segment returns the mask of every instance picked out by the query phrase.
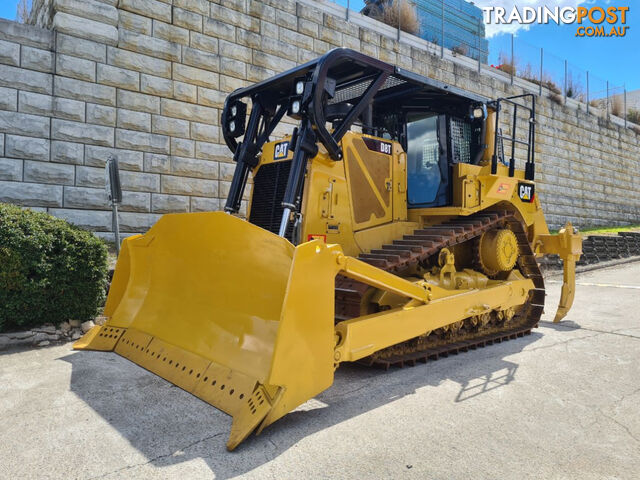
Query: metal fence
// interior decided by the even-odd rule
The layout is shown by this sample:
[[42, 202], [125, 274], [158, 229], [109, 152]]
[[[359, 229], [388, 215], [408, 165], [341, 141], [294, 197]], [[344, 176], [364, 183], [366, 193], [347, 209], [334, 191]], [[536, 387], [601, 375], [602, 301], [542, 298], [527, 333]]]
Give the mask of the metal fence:
[[507, 73], [513, 78], [521, 78], [538, 85], [540, 95], [545, 87], [549, 92], [551, 97], [559, 103], [566, 104], [570, 99], [584, 104], [587, 112], [604, 116], [614, 116], [623, 120], [626, 127], [628, 122], [637, 121], [640, 112], [636, 112], [633, 105], [627, 101], [627, 93], [625, 85], [616, 85], [548, 51], [528, 43], [511, 34], [501, 36], [491, 43], [492, 54], [490, 58], [495, 61], [491, 66]]
[[[544, 49], [526, 42], [512, 34], [495, 36], [488, 43], [485, 37], [485, 27], [482, 17], [478, 15], [478, 8], [463, 0], [328, 0], [345, 8], [346, 21], [353, 19], [353, 14], [364, 14], [391, 26], [397, 30], [397, 39], [401, 38], [401, 33], [415, 35], [432, 44], [430, 51], [439, 53], [443, 57], [449, 53], [469, 57], [477, 62], [479, 71], [483, 68], [496, 68], [511, 77], [511, 84], [519, 77], [538, 86], [539, 94], [543, 95], [543, 88], [553, 100], [561, 104], [576, 102], [583, 103], [588, 113], [605, 117], [617, 116], [626, 128], [630, 122], [640, 126], [640, 94], [634, 93], [632, 102], [624, 85], [616, 85]], [[411, 12], [403, 11], [405, 3], [412, 6], [417, 22], [412, 17]]]

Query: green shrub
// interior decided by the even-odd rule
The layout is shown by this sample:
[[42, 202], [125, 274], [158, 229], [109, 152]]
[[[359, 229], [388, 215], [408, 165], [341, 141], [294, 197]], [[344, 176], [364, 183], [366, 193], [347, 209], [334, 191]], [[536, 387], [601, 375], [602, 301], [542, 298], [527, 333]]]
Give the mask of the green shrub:
[[56, 324], [69, 319], [88, 320], [96, 315], [104, 301], [107, 271], [107, 249], [100, 239], [88, 232], [47, 214], [22, 209], [16, 206], [0, 203], [0, 331], [17, 330], [49, 322]]

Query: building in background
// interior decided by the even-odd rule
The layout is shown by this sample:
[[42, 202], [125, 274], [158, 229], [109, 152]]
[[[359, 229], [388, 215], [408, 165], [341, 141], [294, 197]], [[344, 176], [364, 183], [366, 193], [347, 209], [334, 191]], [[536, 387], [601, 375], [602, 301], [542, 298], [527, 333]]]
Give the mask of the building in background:
[[[630, 122], [640, 125], [640, 89], [636, 90], [628, 91], [626, 93], [617, 93], [609, 97], [609, 107], [612, 114], [621, 118], [625, 118]], [[596, 99], [601, 104], [606, 101], [606, 97], [603, 99]]]
[[[626, 104], [627, 110], [631, 109], [640, 112], [640, 89], [632, 91], [626, 92]], [[614, 97], [618, 98], [624, 102], [624, 94], [619, 94]]]
[[[485, 37], [485, 28], [482, 10], [471, 2], [464, 0], [410, 0], [415, 6], [419, 27], [418, 36], [428, 41], [439, 45], [443, 44], [445, 48], [481, 61], [486, 64], [488, 60], [488, 41]], [[382, 18], [381, 12], [387, 9], [398, 8], [399, 2], [408, 0], [365, 0], [366, 5], [362, 13], [370, 16]]]

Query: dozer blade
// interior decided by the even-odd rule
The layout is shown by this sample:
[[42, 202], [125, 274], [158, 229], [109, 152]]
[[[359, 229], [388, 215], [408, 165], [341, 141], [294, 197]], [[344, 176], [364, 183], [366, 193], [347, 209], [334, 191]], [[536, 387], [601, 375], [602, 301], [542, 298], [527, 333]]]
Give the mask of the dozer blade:
[[333, 247], [314, 241], [295, 247], [286, 240], [245, 221], [221, 212], [165, 215], [146, 234], [125, 239], [105, 308], [106, 323], [91, 330], [73, 346], [77, 349], [113, 351], [180, 387], [232, 416], [233, 422], [227, 448], [231, 451], [256, 428], [262, 429], [331, 385], [334, 371], [334, 279], [339, 269]]

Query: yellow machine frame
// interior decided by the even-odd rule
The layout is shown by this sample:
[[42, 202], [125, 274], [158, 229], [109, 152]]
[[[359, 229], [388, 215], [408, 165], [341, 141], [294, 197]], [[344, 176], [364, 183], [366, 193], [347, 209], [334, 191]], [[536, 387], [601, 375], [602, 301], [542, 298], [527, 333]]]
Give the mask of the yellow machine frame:
[[[470, 319], [494, 313], [501, 319], [542, 292], [540, 277], [514, 267], [519, 248], [527, 247], [529, 261], [534, 255], [557, 254], [564, 260], [564, 283], [555, 322], [565, 317], [574, 299], [575, 264], [581, 253], [581, 238], [569, 223], [558, 235], [550, 235], [538, 198], [521, 193], [533, 186], [532, 162], [527, 161], [528, 174], [497, 163], [491, 143], [494, 111], [486, 118], [488, 101], [474, 99], [469, 115], [487, 125], [484, 153], [478, 164], [458, 163], [451, 166], [452, 202], [444, 208], [407, 208], [407, 155], [398, 142], [348, 130], [357, 116], [373, 116], [374, 94], [413, 86], [445, 97], [468, 98], [445, 87], [352, 51], [339, 50], [273, 79], [230, 94], [222, 114], [222, 132], [238, 163], [226, 211], [237, 213], [248, 176], [273, 163], [291, 161], [291, 175], [287, 183], [279, 235], [233, 215], [219, 212], [164, 215], [147, 233], [124, 240], [103, 315], [109, 318], [103, 326], [96, 326], [73, 345], [77, 349], [114, 351], [234, 417], [227, 447], [231, 451], [253, 431], [259, 431], [330, 386], [339, 363], [359, 360], [385, 349]], [[355, 258], [420, 229], [483, 212], [507, 212], [513, 222], [502, 228], [503, 250], [495, 258], [507, 267], [497, 275], [479, 273], [463, 264], [457, 272], [455, 248], [463, 244], [438, 249], [438, 265], [429, 264], [398, 275]], [[340, 321], [335, 318], [336, 278], [340, 276], [360, 282], [377, 296], [379, 310], [362, 310], [359, 316]], [[337, 94], [337, 80], [330, 76], [356, 68], [344, 76], [342, 88], [352, 89], [353, 77], [368, 82], [354, 106], [342, 100], [343, 122], [335, 138], [326, 125], [331, 121], [321, 103]], [[277, 145], [293, 141], [290, 136], [275, 142], [265, 143], [286, 110], [301, 121], [294, 149], [276, 151]], [[247, 105], [240, 100], [266, 92], [264, 103], [253, 103], [250, 119], [246, 121]], [[299, 242], [285, 239], [287, 229], [295, 220]], [[368, 147], [369, 142], [386, 147], [378, 152]], [[491, 250], [493, 242], [477, 251]], [[249, 206], [250, 216], [258, 204]]]
[[[565, 283], [556, 322], [566, 314], [573, 299], [574, 264], [580, 253], [580, 240], [570, 225], [557, 236], [549, 234], [538, 199], [528, 205], [517, 201], [516, 186], [523, 176], [508, 177], [502, 166], [498, 175], [487, 174], [487, 166], [457, 165], [454, 170], [458, 179], [453, 207], [407, 211], [404, 154], [396, 143], [383, 186], [389, 196], [390, 209], [382, 211], [383, 224], [372, 218], [354, 224], [348, 174], [349, 156], [344, 163], [333, 162], [321, 153], [312, 161], [305, 189], [305, 212], [318, 212], [307, 216], [302, 232], [305, 236], [327, 235], [295, 246], [286, 240], [238, 218], [222, 213], [166, 215], [146, 234], [125, 240], [105, 310], [108, 323], [95, 328], [73, 346], [77, 349], [113, 350], [235, 417], [227, 447], [233, 450], [254, 428], [260, 430], [331, 385], [335, 368], [341, 362], [361, 359], [377, 351], [475, 315], [523, 304], [533, 286], [532, 281], [514, 273], [505, 281], [491, 283], [485, 288], [451, 289], [424, 281], [410, 281], [357, 260], [355, 255], [422, 225], [461, 215], [468, 215], [495, 205], [513, 206], [522, 217], [538, 253], [558, 253], [565, 261]], [[397, 308], [333, 324], [334, 281], [338, 273], [408, 300]], [[344, 142], [358, 142], [358, 134], [348, 134]], [[369, 188], [381, 188], [367, 174]], [[264, 157], [269, 159], [271, 144], [265, 146]], [[329, 227], [333, 221], [340, 226], [335, 232]], [[245, 271], [254, 272], [248, 285]], [[194, 342], [194, 333], [207, 342]], [[251, 284], [260, 285], [252, 294]]]
[[[449, 290], [424, 282], [413, 283], [345, 255], [340, 247], [315, 240], [294, 247], [284, 239], [224, 213], [208, 213], [192, 216], [192, 221], [185, 223], [180, 215], [166, 215], [144, 236], [131, 237], [124, 242], [105, 313], [110, 318], [105, 325], [95, 327], [73, 346], [77, 349], [113, 350], [235, 417], [227, 447], [233, 450], [256, 426], [262, 429], [331, 385], [335, 368], [340, 362], [360, 359], [378, 350], [456, 321], [497, 308], [505, 308], [523, 303], [532, 285], [531, 280], [516, 276], [506, 282], [484, 289]], [[338, 273], [410, 299], [404, 306], [379, 314], [369, 315], [334, 324], [333, 315], [334, 280]], [[240, 266], [257, 258], [235, 257], [201, 259], [197, 254], [226, 247], [239, 239], [248, 239], [248, 244], [240, 245], [261, 253], [267, 245], [273, 270], [262, 272], [265, 280], [253, 279], [263, 287], [264, 296], [247, 305], [247, 290], [227, 287], [245, 279]], [[213, 231], [227, 233], [212, 245], [196, 232], [203, 224]], [[178, 239], [185, 249], [169, 257], [163, 250]], [[149, 276], [151, 263], [156, 263], [154, 270], [168, 272], [161, 278]], [[197, 278], [187, 275], [195, 269], [189, 260], [201, 262]], [[209, 342], [193, 345], [193, 330]], [[155, 294], [174, 294], [161, 303], [154, 299]], [[231, 334], [236, 322], [242, 323], [242, 333]], [[227, 330], [219, 331], [220, 319], [228, 319]], [[159, 324], [156, 319], [159, 314], [169, 321]], [[214, 324], [210, 316], [214, 311], [218, 319]], [[314, 298], [313, 308], [309, 308], [309, 298]], [[388, 329], [388, 321], [393, 321], [394, 329]], [[178, 282], [189, 288], [177, 289]], [[170, 309], [160, 312], [157, 305]], [[180, 320], [180, 329], [173, 322]]]

